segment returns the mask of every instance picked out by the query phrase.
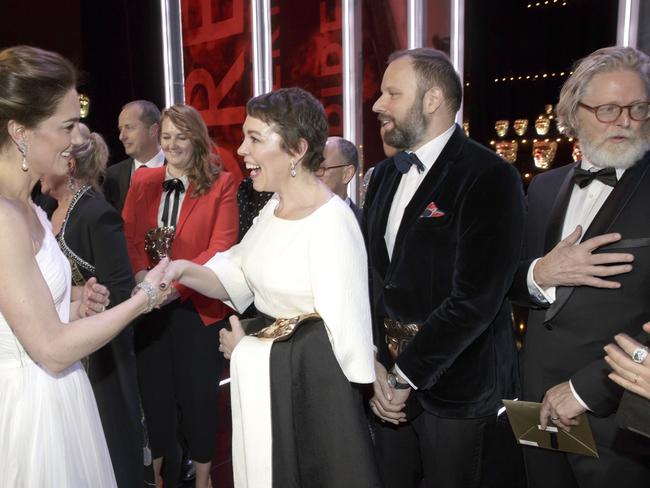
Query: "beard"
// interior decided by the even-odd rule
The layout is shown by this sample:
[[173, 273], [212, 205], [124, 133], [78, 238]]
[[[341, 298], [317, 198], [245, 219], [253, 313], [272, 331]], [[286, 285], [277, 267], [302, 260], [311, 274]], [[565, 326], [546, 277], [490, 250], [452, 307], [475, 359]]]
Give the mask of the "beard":
[[389, 121], [393, 123], [393, 128], [382, 133], [383, 142], [398, 150], [407, 150], [415, 147], [420, 140], [425, 131], [427, 122], [422, 112], [423, 104], [422, 97], [417, 97], [411, 106], [405, 118], [398, 122], [395, 118], [379, 115], [379, 121]]
[[[602, 168], [628, 169], [641, 159], [650, 148], [650, 141], [648, 137], [650, 134], [650, 126], [646, 124], [637, 132], [627, 129], [618, 128], [609, 133], [604, 136], [590, 139], [578, 131], [581, 151], [588, 162], [597, 167]], [[623, 136], [629, 139], [625, 142], [614, 144], [610, 143], [607, 139], [613, 136]]]

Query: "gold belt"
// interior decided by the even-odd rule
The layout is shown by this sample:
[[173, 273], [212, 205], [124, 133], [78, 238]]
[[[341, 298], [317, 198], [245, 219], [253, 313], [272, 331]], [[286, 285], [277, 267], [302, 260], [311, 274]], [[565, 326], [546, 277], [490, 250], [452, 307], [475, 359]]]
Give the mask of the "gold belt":
[[275, 341], [283, 341], [289, 339], [298, 327], [304, 323], [310, 321], [320, 319], [320, 315], [316, 313], [309, 313], [286, 319], [282, 318], [276, 319], [273, 323], [256, 332], [251, 333], [248, 335], [266, 339], [272, 339]]
[[385, 318], [384, 320], [385, 334], [385, 340], [391, 357], [395, 360], [411, 340], [420, 330], [420, 325], [413, 323], [403, 323], [393, 319]]

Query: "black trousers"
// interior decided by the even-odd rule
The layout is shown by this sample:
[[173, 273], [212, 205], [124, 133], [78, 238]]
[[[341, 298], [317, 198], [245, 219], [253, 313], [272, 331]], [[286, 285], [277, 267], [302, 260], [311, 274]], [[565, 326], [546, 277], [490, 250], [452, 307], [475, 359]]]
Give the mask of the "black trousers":
[[223, 356], [218, 350], [219, 343], [218, 332], [226, 323], [222, 321], [205, 327], [190, 301], [182, 303], [176, 301], [159, 310], [150, 313], [136, 326], [135, 341], [139, 384], [153, 458], [165, 457], [166, 453], [176, 453], [179, 432], [186, 442], [192, 460], [202, 463], [210, 462], [213, 458], [216, 438], [217, 420], [217, 388], [223, 365]]
[[602, 419], [589, 414], [589, 420], [600, 457], [596, 458], [529, 447], [523, 448], [529, 488], [547, 487], [562, 488], [609, 488], [622, 485], [628, 488], [646, 488], [650, 486], [650, 439], [626, 430], [616, 428], [613, 415]]
[[494, 424], [497, 415], [473, 419], [452, 419], [438, 417], [427, 412], [423, 412], [409, 423], [397, 427], [392, 424], [381, 423], [377, 418], [374, 424], [376, 454], [381, 477], [385, 488], [471, 488], [481, 486], [481, 479], [484, 441], [486, 428]]

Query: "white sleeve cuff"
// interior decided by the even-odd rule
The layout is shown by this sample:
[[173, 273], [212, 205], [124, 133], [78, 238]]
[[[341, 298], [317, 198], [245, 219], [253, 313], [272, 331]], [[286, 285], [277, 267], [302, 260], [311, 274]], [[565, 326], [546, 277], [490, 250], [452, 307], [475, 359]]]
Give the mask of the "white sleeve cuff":
[[396, 363], [394, 365], [394, 369], [397, 374], [401, 377], [405, 379], [410, 386], [415, 390], [417, 390], [418, 389], [402, 371]]
[[218, 253], [214, 256], [204, 265], [215, 273], [228, 294], [229, 299], [222, 302], [242, 314], [252, 302], [253, 303], [254, 296], [247, 283], [241, 268], [234, 263], [229, 258], [228, 251], [222, 253]]
[[533, 275], [533, 271], [536, 264], [540, 258], [536, 258], [531, 264], [528, 270], [527, 275], [527, 285], [529, 293], [539, 301], [545, 303], [551, 304], [555, 301], [556, 297], [556, 287], [550, 287], [544, 290], [534, 281]]
[[587, 410], [591, 412], [592, 411], [581, 398], [577, 393], [572, 384], [571, 380], [569, 380], [569, 384], [573, 395], [580, 405]]

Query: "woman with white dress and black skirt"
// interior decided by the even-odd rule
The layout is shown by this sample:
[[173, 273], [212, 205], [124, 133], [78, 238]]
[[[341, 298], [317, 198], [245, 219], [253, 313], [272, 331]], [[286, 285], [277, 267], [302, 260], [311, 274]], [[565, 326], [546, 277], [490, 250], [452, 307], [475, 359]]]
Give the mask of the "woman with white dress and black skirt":
[[248, 102], [243, 141], [237, 153], [245, 159], [255, 190], [275, 192], [239, 245], [216, 255], [202, 267], [186, 261], [171, 262], [162, 285], [175, 280], [208, 296], [222, 299], [241, 312], [253, 301], [266, 327], [254, 337], [252, 327], [246, 335], [238, 319], [231, 318], [232, 331], [222, 330], [220, 348], [231, 361], [231, 394], [233, 425], [233, 467], [236, 487], [372, 487], [380, 485], [360, 393], [352, 383], [371, 383], [375, 379], [365, 247], [359, 226], [348, 205], [332, 193], [313, 173], [320, 165], [327, 134], [327, 120], [322, 106], [313, 96], [299, 88], [287, 88], [259, 96]]

